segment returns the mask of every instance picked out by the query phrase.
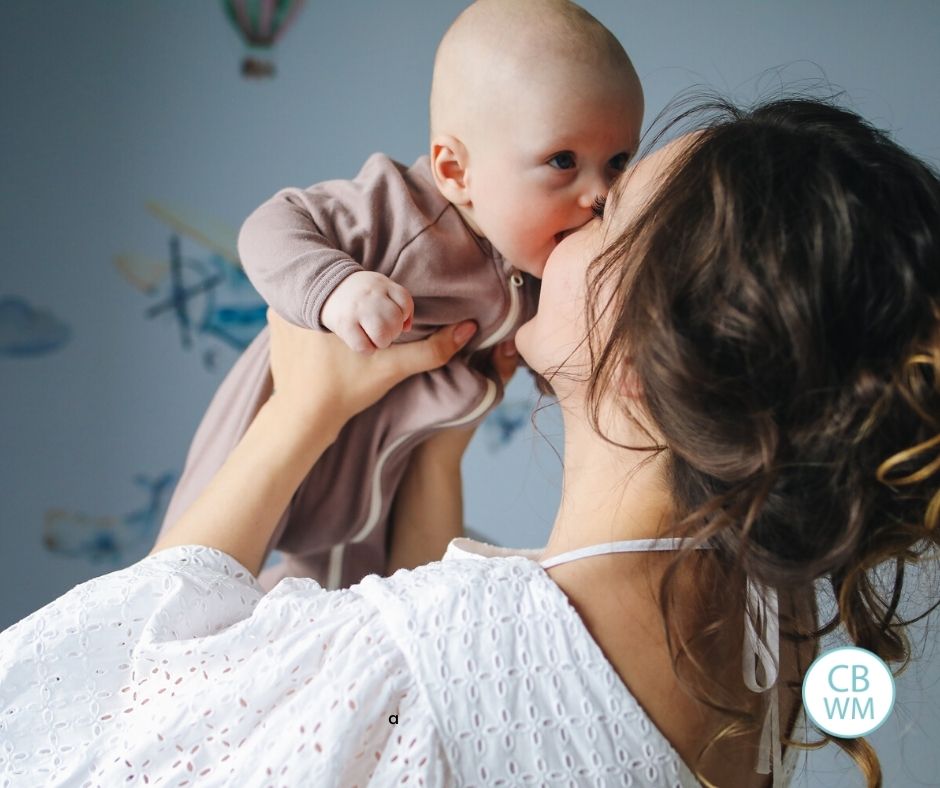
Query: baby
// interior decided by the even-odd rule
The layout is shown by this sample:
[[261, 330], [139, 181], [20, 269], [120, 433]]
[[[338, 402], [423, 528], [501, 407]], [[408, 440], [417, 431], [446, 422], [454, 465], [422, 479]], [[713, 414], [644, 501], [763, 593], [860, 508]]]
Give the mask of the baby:
[[[280, 190], [246, 220], [239, 235], [239, 251], [247, 276], [269, 305], [293, 324], [333, 332], [359, 353], [422, 338], [441, 326], [472, 318], [480, 328], [462, 353], [443, 368], [405, 380], [378, 403], [352, 420], [308, 475], [283, 516], [270, 546], [284, 552], [284, 562], [263, 572], [260, 581], [268, 590], [283, 576], [311, 576], [328, 589], [348, 586], [370, 573], [385, 574], [392, 503], [414, 449], [437, 430], [477, 425], [502, 398], [502, 384], [481, 353], [514, 333], [535, 311], [541, 274], [547, 258], [562, 237], [584, 224], [636, 150], [643, 113], [643, 93], [632, 63], [615, 37], [585, 10], [565, 0], [477, 0], [460, 15], [443, 37], [435, 59], [430, 102], [430, 153], [407, 168], [378, 153], [369, 158], [355, 179]], [[245, 350], [223, 382], [198, 429], [163, 524], [168, 529], [208, 483], [272, 391], [266, 329]]]

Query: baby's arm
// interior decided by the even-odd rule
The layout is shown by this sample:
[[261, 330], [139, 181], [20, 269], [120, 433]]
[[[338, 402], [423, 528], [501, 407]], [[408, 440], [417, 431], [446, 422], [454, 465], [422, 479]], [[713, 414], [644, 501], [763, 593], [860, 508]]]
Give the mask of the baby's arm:
[[[409, 292], [386, 277], [410, 229], [400, 217], [408, 199], [407, 188], [394, 162], [378, 154], [369, 159], [355, 179], [326, 181], [304, 189], [284, 188], [256, 209], [244, 222], [238, 238], [239, 253], [246, 275], [266, 302], [285, 319], [298, 326], [336, 332], [349, 346], [364, 345], [364, 339], [351, 328], [357, 325], [375, 347], [384, 347], [409, 324], [413, 309]], [[325, 316], [323, 311], [328, 301], [333, 302]]]

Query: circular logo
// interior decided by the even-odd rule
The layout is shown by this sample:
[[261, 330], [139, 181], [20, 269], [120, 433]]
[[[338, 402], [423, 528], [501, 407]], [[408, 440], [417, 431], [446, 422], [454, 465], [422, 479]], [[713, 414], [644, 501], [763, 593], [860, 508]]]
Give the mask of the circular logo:
[[895, 699], [895, 680], [885, 661], [867, 649], [851, 646], [831, 649], [817, 657], [806, 672], [803, 682], [802, 693], [804, 708], [814, 724], [830, 735], [846, 738], [865, 736], [881, 726], [893, 710]]

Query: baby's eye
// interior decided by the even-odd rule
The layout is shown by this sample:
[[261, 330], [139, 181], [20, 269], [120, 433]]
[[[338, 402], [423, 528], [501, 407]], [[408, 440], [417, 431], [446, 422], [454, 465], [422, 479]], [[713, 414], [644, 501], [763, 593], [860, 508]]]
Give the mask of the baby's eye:
[[596, 196], [592, 204], [592, 212], [596, 218], [603, 218], [606, 201], [606, 197], [602, 196]]
[[630, 153], [622, 152], [612, 158], [609, 163], [609, 166], [613, 169], [619, 172], [623, 172], [625, 170], [630, 159]]
[[566, 151], [557, 154], [548, 161], [549, 165], [561, 170], [565, 170], [573, 168], [575, 165], [575, 157], [573, 153]]

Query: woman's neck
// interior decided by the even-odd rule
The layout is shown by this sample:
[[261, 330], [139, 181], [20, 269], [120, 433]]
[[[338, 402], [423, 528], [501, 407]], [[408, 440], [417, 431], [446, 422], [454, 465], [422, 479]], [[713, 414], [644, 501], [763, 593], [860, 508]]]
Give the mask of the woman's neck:
[[[561, 501], [544, 557], [602, 542], [662, 537], [672, 509], [672, 501], [662, 477], [664, 454], [651, 458], [652, 452], [623, 449], [606, 441], [598, 435], [585, 417], [570, 407], [562, 407], [565, 430], [564, 465]], [[612, 437], [630, 446], [649, 446], [652, 442], [639, 429], [619, 429]]]

